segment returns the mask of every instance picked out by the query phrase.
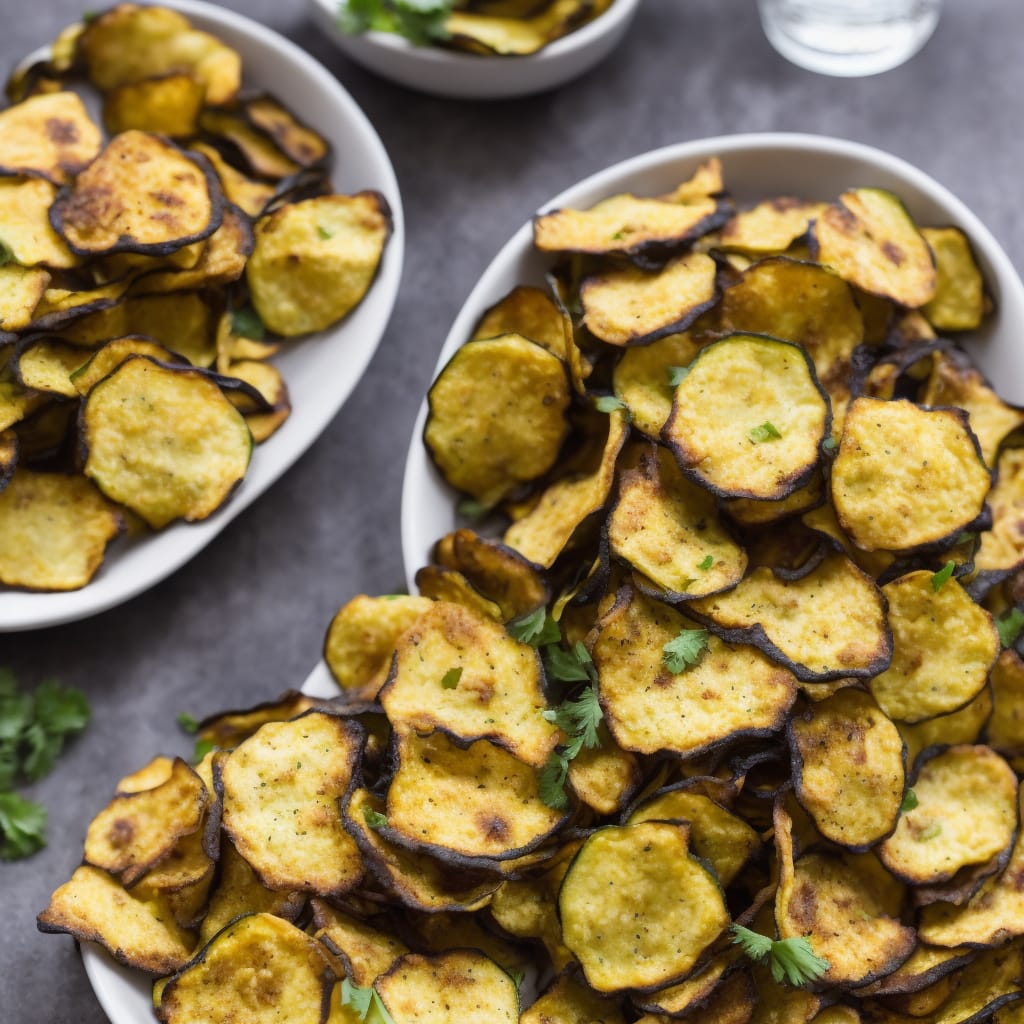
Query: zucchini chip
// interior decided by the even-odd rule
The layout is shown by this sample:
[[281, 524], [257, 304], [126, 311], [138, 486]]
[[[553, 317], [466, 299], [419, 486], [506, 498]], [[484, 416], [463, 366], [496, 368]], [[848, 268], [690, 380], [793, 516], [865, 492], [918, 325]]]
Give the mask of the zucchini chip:
[[197, 142], [190, 145], [191, 150], [204, 156], [213, 168], [219, 180], [222, 192], [229, 203], [238, 207], [249, 217], [255, 219], [265, 212], [275, 195], [275, 189], [272, 184], [250, 178], [227, 162], [217, 149], [207, 143]]
[[277, 368], [266, 362], [250, 360], [241, 360], [231, 364], [229, 377], [249, 385], [255, 389], [267, 403], [266, 410], [245, 412], [245, 420], [255, 443], [263, 443], [285, 422], [291, 411], [291, 403], [286, 383]]
[[349, 787], [358, 765], [363, 741], [363, 730], [354, 722], [313, 710], [291, 721], [267, 723], [229, 755], [223, 767], [223, 827], [240, 854], [249, 862], [264, 883], [273, 889], [336, 895], [351, 889], [362, 878], [362, 861], [355, 843], [343, 827], [337, 802]]
[[391, 227], [391, 213], [382, 194], [366, 190], [355, 195], [324, 195], [284, 206], [256, 223], [254, 249], [246, 267], [246, 277], [255, 309], [268, 329], [287, 338], [322, 330], [344, 318], [361, 301], [375, 277]]
[[51, 268], [72, 268], [80, 262], [54, 230], [49, 221], [49, 209], [57, 193], [57, 187], [49, 181], [39, 178], [0, 178], [0, 241], [6, 249], [7, 259], [23, 267], [41, 265]]
[[753, 643], [804, 681], [814, 682], [851, 677], [870, 677], [885, 669], [892, 659], [892, 637], [886, 618], [886, 600], [871, 578], [846, 557], [838, 553], [824, 558], [813, 570], [797, 579], [780, 579], [769, 567], [756, 567], [736, 588], [726, 593], [689, 602], [686, 609], [729, 643]]
[[192, 135], [197, 129], [198, 116], [203, 104], [205, 90], [203, 83], [191, 74], [169, 73], [161, 76], [123, 84], [109, 91], [104, 97], [103, 110], [104, 127], [111, 136], [132, 129], [180, 138]]
[[980, 545], [975, 557], [975, 566], [982, 578], [997, 582], [1024, 566], [1024, 529], [1021, 524], [1024, 519], [1024, 448], [1007, 448], [999, 454], [995, 483], [987, 499], [992, 512], [992, 527], [981, 534]]
[[728, 499], [722, 503], [724, 510], [733, 521], [744, 526], [760, 526], [777, 523], [813, 509], [821, 507], [825, 500], [824, 473], [820, 469], [815, 471], [807, 482], [782, 499], [776, 500], [763, 500], [747, 498], [736, 498]]
[[0, 174], [7, 176], [27, 175], [44, 178], [60, 186], [85, 168], [101, 151], [102, 137], [99, 129], [90, 118], [80, 97], [70, 90], [55, 93], [35, 95], [0, 112], [0, 135], [3, 139], [3, 151], [0, 155]]
[[156, 1016], [165, 1024], [196, 1024], [201, 1021], [222, 1024], [241, 1019], [250, 1024], [274, 1024], [285, 1019], [291, 1024], [323, 1024], [333, 976], [319, 942], [293, 925], [273, 915], [260, 913], [241, 917], [217, 934], [200, 953], [168, 982], [162, 993]]
[[837, 203], [829, 205], [816, 219], [813, 232], [815, 258], [864, 291], [910, 308], [923, 306], [935, 297], [937, 276], [931, 249], [914, 224], [901, 201], [892, 193], [876, 188], [860, 188], [842, 193]]
[[315, 936], [340, 963], [355, 985], [361, 987], [369, 986], [399, 958], [409, 951], [406, 945], [398, 939], [388, 935], [315, 897], [311, 902], [316, 931]]
[[830, 405], [818, 382], [808, 355], [796, 345], [759, 335], [734, 334], [701, 350], [677, 387], [671, 414], [661, 433], [685, 473], [719, 496], [778, 500], [808, 481], [820, 459], [820, 446], [830, 432]]
[[616, 346], [647, 344], [667, 335], [683, 331], [716, 301], [716, 264], [708, 254], [695, 252], [682, 255], [655, 272], [631, 267], [604, 270], [583, 280], [579, 291], [583, 314], [582, 323], [597, 339]]
[[0, 490], [0, 581], [6, 585], [45, 591], [65, 591], [78, 589], [86, 585], [99, 569], [107, 546], [124, 528], [124, 521], [118, 510], [105, 499], [91, 482], [82, 477], [50, 473], [38, 473], [19, 467]]
[[[766, 735], [781, 728], [797, 693], [794, 677], [753, 647], [725, 644], [667, 605], [635, 593], [626, 585], [596, 627], [592, 654], [599, 674], [599, 694], [609, 730], [622, 749], [651, 754], [665, 750], [689, 757], [742, 735]], [[691, 664], [679, 663], [680, 671], [673, 672], [665, 648], [681, 636], [697, 639], [706, 645]]]
[[749, 209], [736, 214], [724, 224], [719, 232], [717, 244], [723, 249], [755, 255], [785, 252], [792, 244], [805, 235], [815, 219], [825, 210], [826, 204], [818, 202], [809, 202], [785, 196], [764, 201]]
[[928, 244], [935, 260], [937, 276], [935, 296], [923, 307], [922, 312], [936, 329], [942, 331], [970, 330], [979, 327], [986, 309], [983, 278], [965, 234], [957, 227], [931, 228], [921, 228], [921, 233]]
[[500, 607], [482, 594], [473, 586], [465, 575], [456, 570], [434, 565], [427, 565], [417, 570], [414, 580], [416, 588], [423, 597], [429, 598], [436, 602], [446, 602], [458, 605], [481, 616], [497, 622], [504, 622]]
[[571, 974], [559, 975], [531, 1006], [520, 1015], [520, 1024], [626, 1024], [626, 1019], [621, 1008], [614, 1000], [597, 994], [587, 986], [575, 980]]
[[112, 339], [94, 352], [89, 359], [70, 372], [69, 378], [79, 396], [86, 396], [94, 385], [106, 377], [125, 361], [134, 356], [147, 356], [156, 361], [168, 363], [181, 362], [183, 358], [158, 343], [141, 336], [126, 336]]
[[462, 742], [486, 738], [510, 751], [517, 759], [535, 767], [542, 767], [558, 741], [559, 729], [541, 716], [547, 705], [542, 689], [544, 675], [538, 650], [512, 639], [502, 625], [470, 609], [446, 601], [434, 602], [398, 640], [391, 672], [378, 698], [394, 728], [404, 731], [412, 729], [421, 734], [440, 729]]
[[867, 693], [847, 687], [792, 718], [788, 724], [796, 797], [824, 838], [848, 849], [865, 850], [894, 831], [904, 796], [904, 745], [898, 730]]
[[[977, 696], [962, 708], [949, 714], [942, 715], [912, 724], [901, 722], [896, 723], [907, 749], [907, 765], [914, 766], [921, 753], [932, 747], [943, 745], [972, 744], [980, 742], [992, 717], [994, 704], [992, 691], [995, 685], [985, 687]], [[998, 665], [992, 669], [992, 680], [996, 676]], [[988, 743], [998, 750], [998, 746], [989, 738]]]
[[911, 551], [924, 546], [938, 545], [966, 530], [980, 516], [992, 481], [963, 410], [953, 408], [924, 409], [907, 400], [884, 401], [860, 396], [850, 404], [831, 478], [832, 498], [840, 525], [860, 548], [867, 550]]
[[222, 750], [231, 750], [257, 731], [261, 726], [269, 722], [287, 721], [300, 715], [315, 705], [314, 700], [299, 691], [288, 690], [275, 700], [260, 703], [250, 708], [238, 711], [227, 710], [208, 717], [199, 722], [196, 733], [198, 740], [205, 741]]
[[606, 506], [610, 497], [615, 476], [616, 461], [629, 433], [628, 418], [623, 410], [615, 410], [608, 416], [607, 435], [596, 465], [557, 480], [542, 493], [535, 506], [525, 515], [509, 527], [504, 536], [504, 543], [531, 562], [543, 568], [550, 568], [564, 551], [580, 536]]
[[671, 602], [706, 596], [731, 588], [741, 581], [747, 565], [747, 553], [735, 542], [719, 519], [713, 496], [688, 480], [681, 474], [668, 450], [658, 448], [646, 451], [639, 468], [622, 473], [617, 500], [608, 522], [607, 533], [611, 554], [641, 573], [662, 592], [662, 599]]
[[49, 272], [41, 268], [26, 268], [14, 263], [7, 263], [0, 267], [0, 331], [19, 331], [33, 323], [36, 311], [43, 299], [51, 279]]
[[[562, 361], [541, 346], [515, 333], [468, 343], [459, 349], [438, 376], [428, 393], [429, 411], [423, 438], [440, 473], [451, 486], [467, 493], [489, 508], [520, 483], [536, 480], [553, 465], [568, 430], [569, 383]], [[498, 418], [494, 410], [501, 408], [504, 414]]]
[[190, 934], [179, 927], [162, 901], [136, 899], [106, 872], [90, 866], [82, 866], [76, 869], [70, 880], [55, 891], [46, 909], [37, 916], [37, 927], [43, 932], [71, 934], [80, 941], [95, 941], [103, 945], [119, 963], [156, 975], [166, 975], [184, 966], [192, 955], [193, 943]]
[[255, 128], [269, 136], [286, 155], [302, 167], [307, 168], [325, 161], [330, 157], [330, 145], [320, 134], [301, 122], [275, 98], [268, 94], [247, 98], [241, 105], [244, 115]]
[[562, 313], [552, 298], [542, 288], [520, 285], [515, 288], [484, 313], [475, 327], [470, 340], [477, 340], [509, 334], [517, 334], [535, 342], [562, 359], [566, 359], [565, 334]]
[[246, 473], [253, 442], [245, 421], [215, 383], [198, 371], [170, 368], [144, 357], [131, 357], [88, 393], [80, 417], [85, 472], [107, 496], [123, 504], [157, 529], [179, 518], [191, 521], [205, 519], [224, 503]]
[[215, 176], [201, 157], [178, 149], [173, 143], [158, 135], [132, 130], [113, 137], [100, 154], [57, 197], [50, 209], [50, 221], [74, 253], [87, 256], [123, 252], [163, 255], [211, 235], [222, 222], [222, 198]]
[[590, 836], [570, 866], [559, 891], [558, 902], [564, 942], [579, 961], [588, 983], [599, 992], [614, 992], [626, 989], [652, 990], [683, 979], [730, 922], [719, 885], [709, 870], [689, 852], [687, 827], [672, 823], [651, 821], [626, 826], [602, 828]]
[[[753, 987], [749, 974], [743, 971], [732, 972], [737, 965], [738, 951], [731, 950], [723, 955], [716, 956], [706, 967], [698, 970], [687, 980], [655, 991], [649, 995], [634, 996], [633, 1001], [638, 1008], [659, 1016], [648, 1018], [648, 1024], [655, 1020], [663, 1021], [693, 1014], [723, 1024], [737, 1020], [746, 1021], [750, 1015], [743, 1016], [743, 1009], [753, 1009], [752, 1005], [743, 1006], [753, 998]], [[731, 984], [727, 990], [722, 980], [730, 976], [742, 983], [739, 990], [733, 992]], [[716, 1002], [722, 997], [732, 1003], [739, 1001], [741, 1006], [719, 1007]], [[730, 1010], [739, 1010], [739, 1015], [734, 1018]]]
[[928, 884], [950, 880], [962, 868], [1008, 856], [1018, 825], [1018, 784], [1015, 774], [1008, 764], [987, 746], [953, 746], [928, 759], [920, 769], [913, 784], [917, 805], [901, 814], [895, 833], [879, 847], [879, 855], [889, 871], [912, 884]]
[[396, 733], [397, 770], [387, 791], [386, 824], [379, 829], [384, 838], [413, 849], [422, 849], [447, 863], [485, 868], [490, 861], [513, 858], [535, 849], [562, 824], [566, 813], [546, 806], [541, 799], [539, 771], [487, 740], [478, 740], [465, 747], [441, 730], [422, 737], [413, 732]]
[[395, 1024], [464, 1024], [468, 1021], [483, 1020], [513, 1024], [519, 1020], [519, 999], [517, 986], [511, 975], [486, 955], [476, 950], [464, 949], [433, 955], [407, 954], [397, 960], [374, 984], [376, 992]]
[[993, 695], [993, 713], [985, 731], [986, 743], [1005, 757], [1016, 760], [1024, 756], [1024, 662], [1014, 650], [1005, 650], [999, 656], [990, 676]]
[[10, 364], [17, 379], [25, 388], [67, 398], [78, 397], [79, 392], [71, 378], [75, 371], [81, 368], [91, 357], [91, 350], [68, 344], [55, 337], [30, 336], [20, 343]]
[[571, 790], [583, 804], [600, 814], [611, 815], [620, 811], [632, 797], [642, 780], [639, 760], [633, 753], [622, 750], [613, 740], [606, 726], [602, 723], [598, 728], [598, 746], [584, 749], [570, 762], [567, 780]]
[[888, 620], [893, 634], [893, 654], [890, 666], [870, 681], [871, 692], [888, 717], [913, 724], [958, 710], [975, 698], [985, 686], [1000, 649], [998, 632], [990, 614], [974, 602], [955, 578], [937, 585], [937, 575], [923, 569], [903, 576], [881, 588], [889, 606]]

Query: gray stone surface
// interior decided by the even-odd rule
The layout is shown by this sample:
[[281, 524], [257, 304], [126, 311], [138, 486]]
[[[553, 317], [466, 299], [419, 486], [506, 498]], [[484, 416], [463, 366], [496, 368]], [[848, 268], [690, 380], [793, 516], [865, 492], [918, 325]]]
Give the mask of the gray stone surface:
[[[377, 80], [340, 57], [312, 25], [300, 0], [235, 0], [230, 4], [298, 41], [336, 73], [375, 123], [396, 166], [409, 223], [406, 271], [394, 318], [372, 365], [355, 393], [315, 446], [200, 556], [162, 584], [121, 608], [76, 624], [22, 635], [0, 635], [0, 665], [11, 666], [28, 685], [53, 676], [88, 692], [96, 718], [34, 795], [50, 807], [50, 846], [30, 861], [0, 865], [0, 1023], [103, 1024], [72, 940], [37, 934], [33, 918], [78, 863], [86, 822], [107, 800], [115, 780], [159, 751], [185, 754], [192, 744], [174, 725], [178, 711], [202, 714], [263, 699], [302, 681], [319, 656], [324, 629], [337, 606], [357, 592], [394, 592], [403, 579], [398, 540], [401, 471], [414, 417], [448, 326], [481, 270], [513, 230], [548, 196], [608, 164], [660, 145], [711, 135], [754, 130], [803, 130], [841, 136], [886, 148], [922, 167], [972, 206], [1020, 266], [1024, 263], [1024, 218], [1020, 192], [1024, 153], [1023, 7], [1015, 0], [950, 1], [936, 34], [923, 52], [903, 68], [863, 80], [826, 79], [788, 66], [762, 39], [752, 0], [646, 0], [624, 46], [603, 66], [561, 91], [520, 101], [485, 104], [430, 99]], [[0, 66], [6, 67], [81, 13], [83, 0], [53, 0], [24, 4], [1, 0]]]

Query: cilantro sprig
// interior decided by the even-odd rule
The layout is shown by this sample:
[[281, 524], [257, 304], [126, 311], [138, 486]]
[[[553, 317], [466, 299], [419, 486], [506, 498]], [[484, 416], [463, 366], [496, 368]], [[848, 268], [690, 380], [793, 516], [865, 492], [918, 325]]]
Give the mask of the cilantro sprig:
[[703, 629], [682, 629], [676, 637], [665, 644], [662, 649], [662, 658], [665, 665], [672, 673], [679, 674], [698, 662], [703, 652], [708, 647], [709, 635], [708, 631]]
[[395, 1024], [394, 1019], [382, 1001], [378, 993], [372, 986], [364, 987], [357, 986], [347, 977], [342, 980], [340, 995], [341, 1006], [349, 1006], [361, 1021], [365, 1021], [369, 1024]]
[[952, 578], [956, 565], [954, 561], [948, 560], [942, 568], [931, 576], [931, 585], [933, 592], [937, 592]]
[[1012, 607], [1007, 609], [995, 618], [995, 623], [1002, 648], [1010, 648], [1015, 644], [1024, 626], [1024, 613], [1018, 608]]
[[338, 24], [342, 31], [352, 34], [373, 30], [403, 36], [417, 45], [428, 45], [448, 38], [446, 22], [453, 5], [453, 0], [344, 0], [338, 15]]
[[548, 613], [546, 608], [542, 606], [534, 611], [509, 623], [507, 628], [511, 636], [518, 641], [538, 648], [551, 644], [557, 644], [561, 637], [559, 625]]
[[734, 943], [740, 945], [747, 956], [756, 962], [768, 961], [772, 976], [777, 983], [785, 979], [791, 986], [800, 987], [823, 976], [831, 968], [829, 962], [815, 954], [809, 940], [805, 937], [796, 937], [783, 940], [775, 940], [734, 923], [731, 927]]

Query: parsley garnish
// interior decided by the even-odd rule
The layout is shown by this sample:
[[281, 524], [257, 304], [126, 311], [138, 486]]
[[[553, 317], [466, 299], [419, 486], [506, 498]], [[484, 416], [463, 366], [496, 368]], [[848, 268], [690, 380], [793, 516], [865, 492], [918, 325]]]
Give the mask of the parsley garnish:
[[591, 657], [582, 642], [578, 642], [570, 652], [556, 645], [545, 647], [544, 658], [548, 675], [559, 682], [581, 682], [592, 681], [596, 676]]
[[322, 240], [328, 240], [334, 237], [334, 233], [323, 227], [324, 226], [317, 225], [317, 233]]
[[605, 395], [596, 399], [595, 405], [598, 411], [605, 413], [610, 413], [620, 409], [626, 409], [625, 405], [620, 399], [613, 395]]
[[212, 751], [216, 749], [216, 745], [211, 739], [198, 739], [195, 744], [192, 759], [192, 764], [198, 764]]
[[931, 577], [931, 585], [933, 592], [938, 592], [952, 576], [956, 565], [954, 561], [951, 560], [946, 562], [942, 569], [935, 573]]
[[1003, 612], [995, 618], [995, 623], [1000, 639], [1001, 644], [1003, 648], [1009, 648], [1013, 646], [1024, 627], [1024, 612], [1014, 606]]
[[387, 819], [386, 815], [376, 811], [369, 806], [364, 806], [363, 811], [364, 819], [368, 827], [376, 831], [387, 825]]
[[676, 637], [663, 646], [663, 662], [670, 671], [675, 674], [682, 673], [686, 668], [696, 664], [704, 650], [708, 648], [709, 634], [707, 630], [699, 629], [682, 629]]
[[369, 30], [380, 31], [403, 36], [417, 45], [425, 45], [446, 39], [448, 35], [446, 21], [452, 7], [452, 0], [345, 0], [338, 14], [338, 25], [345, 33], [359, 33]]
[[667, 374], [668, 384], [673, 387], [678, 386], [690, 373], [690, 366], [670, 366], [667, 370]]
[[265, 337], [266, 330], [262, 320], [254, 308], [250, 305], [244, 305], [231, 311], [231, 331], [233, 335], [261, 341]]
[[460, 500], [457, 506], [457, 513], [463, 518], [471, 522], [478, 522], [488, 516], [491, 510], [489, 507], [474, 499], [470, 498], [465, 498]]
[[47, 815], [45, 808], [14, 793], [13, 789], [19, 782], [34, 782], [49, 774], [68, 737], [82, 731], [89, 721], [90, 713], [86, 698], [80, 691], [63, 687], [53, 681], [45, 681], [32, 693], [21, 693], [13, 673], [0, 669], [0, 859], [8, 860], [28, 856], [44, 846]]
[[349, 977], [342, 980], [340, 995], [341, 1006], [350, 1006], [360, 1020], [366, 1021], [369, 1014], [372, 1024], [395, 1024], [394, 1019], [384, 1005], [378, 993], [372, 986], [363, 988], [354, 985]]
[[907, 789], [902, 800], [900, 808], [901, 813], [905, 813], [916, 809], [919, 805], [918, 797], [913, 789]]
[[456, 689], [463, 673], [463, 666], [458, 666], [450, 669], [445, 673], [441, 680], [441, 685], [443, 689]]
[[709, 554], [701, 561], [697, 564], [697, 568], [705, 571], [710, 569], [713, 566], [714, 562], [713, 556]]
[[198, 721], [191, 715], [186, 712], [180, 712], [176, 719], [177, 723], [184, 732], [191, 734], [197, 733], [199, 725]]
[[747, 436], [754, 444], [766, 442], [770, 440], [781, 439], [782, 435], [776, 427], [771, 423], [767, 421], [766, 422], [749, 430]]
[[561, 633], [558, 623], [547, 612], [546, 608], [542, 606], [532, 612], [508, 623], [507, 628], [511, 636], [518, 641], [537, 647], [558, 643], [561, 638]]
[[595, 687], [592, 684], [582, 690], [576, 699], [567, 699], [558, 708], [545, 710], [542, 715], [546, 720], [555, 724], [565, 733], [572, 738], [566, 748], [571, 751], [570, 760], [578, 754], [583, 747], [590, 749], [596, 748], [600, 743], [598, 728], [603, 718], [603, 714]]
[[784, 979], [794, 986], [801, 986], [822, 977], [830, 968], [829, 962], [815, 954], [807, 937], [796, 937], [783, 940], [775, 940], [734, 923], [731, 927], [734, 943], [740, 945], [747, 956], [759, 963], [768, 958], [772, 976], [777, 983]]

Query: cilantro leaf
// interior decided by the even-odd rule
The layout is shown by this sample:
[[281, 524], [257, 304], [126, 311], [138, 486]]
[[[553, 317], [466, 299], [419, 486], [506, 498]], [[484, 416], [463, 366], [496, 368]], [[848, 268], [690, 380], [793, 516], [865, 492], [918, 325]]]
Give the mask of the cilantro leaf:
[[347, 977], [342, 980], [340, 995], [341, 1005], [351, 1007], [361, 1021], [369, 1021], [373, 1024], [395, 1024], [394, 1019], [383, 1003], [378, 993], [372, 986], [363, 988], [357, 986]]
[[749, 430], [747, 436], [754, 444], [766, 442], [770, 440], [781, 439], [782, 435], [776, 427], [771, 423], [767, 421], [766, 422]]
[[425, 45], [448, 37], [446, 21], [452, 7], [452, 0], [345, 0], [338, 14], [338, 26], [347, 33], [357, 33], [369, 30], [381, 31], [401, 35], [418, 45]]
[[191, 715], [186, 712], [182, 712], [177, 715], [176, 720], [180, 728], [186, 733], [193, 734], [197, 732], [199, 724], [197, 720]]
[[758, 962], [768, 959], [771, 972], [775, 981], [780, 982], [784, 979], [793, 986], [801, 986], [822, 977], [830, 968], [829, 962], [815, 954], [809, 940], [805, 937], [796, 937], [783, 940], [775, 940], [734, 923], [731, 927], [734, 943], [740, 945], [747, 956]]
[[931, 577], [931, 585], [933, 592], [938, 592], [952, 576], [956, 565], [954, 561], [950, 560], [945, 563], [942, 569], [935, 573]]
[[697, 568], [705, 571], [711, 569], [714, 563], [714, 558], [709, 553], [701, 562], [697, 563]]
[[320, 225], [317, 225], [317, 232], [320, 239], [324, 240], [328, 240], [334, 237], [334, 233]]
[[445, 673], [441, 680], [441, 685], [443, 689], [456, 689], [463, 673], [463, 666], [458, 666], [450, 669]]
[[251, 305], [244, 305], [231, 311], [231, 331], [233, 335], [256, 340], [263, 340], [266, 330], [261, 317]]
[[52, 734], [46, 731], [37, 719], [22, 734], [21, 742], [23, 753], [21, 768], [23, 775], [31, 782], [40, 780], [51, 772], [63, 745], [63, 737], [59, 734]]
[[569, 737], [581, 740], [582, 745], [589, 749], [596, 748], [600, 743], [598, 728], [603, 718], [603, 713], [595, 686], [592, 685], [583, 689], [577, 698], [564, 701], [557, 709], [549, 709], [541, 713], [546, 720], [555, 724]]
[[1013, 646], [1024, 627], [1024, 612], [1015, 607], [1011, 607], [996, 617], [995, 622], [1002, 647], [1009, 648]]
[[599, 412], [610, 413], [620, 409], [626, 409], [625, 405], [620, 399], [613, 395], [605, 395], [596, 399], [595, 406]]
[[543, 803], [554, 810], [563, 810], [567, 808], [569, 803], [565, 788], [569, 766], [569, 759], [557, 752], [553, 752], [539, 774], [539, 794]]
[[65, 688], [53, 680], [43, 682], [34, 693], [36, 716], [46, 731], [52, 735], [66, 736], [82, 731], [89, 722], [90, 712], [87, 700], [81, 691], [70, 688]]
[[913, 789], [907, 789], [902, 800], [900, 808], [901, 813], [906, 813], [915, 809], [919, 806], [919, 799]]
[[39, 850], [45, 845], [45, 830], [47, 822], [47, 813], [45, 808], [14, 793], [0, 793], [0, 859], [9, 860], [27, 857]]
[[509, 633], [517, 641], [539, 647], [558, 643], [561, 638], [561, 631], [557, 621], [548, 615], [546, 608], [542, 606], [534, 611], [510, 622], [507, 627]]
[[546, 647], [544, 653], [545, 664], [549, 675], [557, 681], [566, 682], [585, 682], [592, 679], [593, 664], [589, 654], [583, 644], [578, 642], [572, 651], [567, 651], [559, 646], [553, 645]]
[[663, 646], [663, 662], [669, 670], [675, 674], [681, 673], [688, 667], [696, 664], [704, 650], [708, 648], [709, 634], [707, 630], [699, 629], [682, 629], [676, 637]]
[[212, 740], [206, 739], [198, 739], [195, 744], [192, 759], [192, 764], [198, 764], [212, 751], [216, 749], [216, 745]]
[[670, 366], [667, 370], [667, 378], [669, 386], [674, 387], [678, 386], [690, 373], [690, 366]]
[[387, 826], [387, 819], [386, 815], [375, 810], [368, 805], [363, 808], [364, 819], [368, 827], [375, 831]]

